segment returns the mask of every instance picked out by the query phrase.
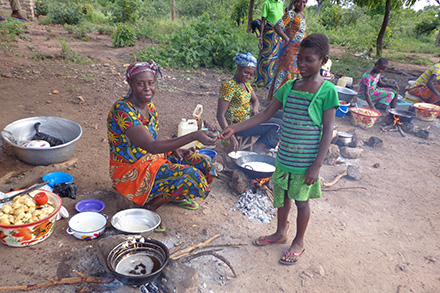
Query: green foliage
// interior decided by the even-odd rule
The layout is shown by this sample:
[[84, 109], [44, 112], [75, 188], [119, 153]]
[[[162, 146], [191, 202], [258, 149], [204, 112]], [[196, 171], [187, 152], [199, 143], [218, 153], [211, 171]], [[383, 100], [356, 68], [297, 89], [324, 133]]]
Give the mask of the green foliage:
[[72, 0], [64, 2], [59, 1], [49, 6], [47, 15], [51, 18], [52, 23], [57, 24], [79, 24], [84, 17], [84, 15], [80, 6], [80, 5]]
[[433, 9], [431, 10], [426, 12], [425, 15], [427, 15], [426, 18], [422, 19], [415, 27], [415, 31], [416, 35], [426, 35], [428, 36], [432, 34], [440, 25], [440, 18], [438, 14]]
[[72, 49], [68, 46], [67, 41], [68, 40], [64, 40], [60, 39], [59, 41], [61, 46], [61, 55], [66, 62], [72, 62], [88, 64], [92, 62], [89, 58], [80, 56]]
[[249, 0], [239, 0], [233, 5], [233, 9], [231, 17], [236, 23], [237, 25], [241, 25], [242, 23], [246, 23], [248, 13], [249, 5]]
[[16, 40], [17, 37], [24, 33], [24, 31], [27, 25], [23, 22], [10, 20], [5, 22], [0, 23], [0, 37], [2, 37], [2, 39], [12, 40]]
[[68, 32], [74, 35], [74, 37], [85, 41], [89, 40], [90, 38], [88, 35], [88, 33], [92, 31], [90, 27], [83, 25], [84, 26], [80, 26], [65, 24], [64, 27]]
[[115, 23], [124, 22], [135, 22], [139, 17], [139, 10], [142, 4], [142, 1], [138, 0], [115, 0], [113, 5], [112, 8], [112, 18]]
[[49, 10], [49, 1], [45, 0], [36, 0], [35, 3], [35, 10], [36, 14], [41, 16], [42, 15], [47, 15]]
[[114, 33], [111, 35], [113, 44], [116, 47], [125, 47], [134, 46], [136, 43], [136, 35], [134, 30], [130, 25], [121, 23], [119, 23]]
[[157, 62], [167, 66], [176, 67], [194, 68], [199, 66], [210, 67], [216, 66], [231, 69], [234, 67], [233, 59], [236, 53], [251, 51], [255, 56], [257, 46], [255, 38], [251, 35], [245, 34], [228, 19], [216, 22], [212, 21], [206, 12], [204, 13], [197, 22], [170, 36], [168, 45], [159, 46], [155, 48], [150, 48], [137, 53], [133, 56], [135, 60], [148, 60], [155, 58]]
[[110, 36], [115, 30], [114, 26], [113, 26], [109, 24], [99, 24], [95, 26], [96, 31], [100, 34], [104, 35], [108, 35]]

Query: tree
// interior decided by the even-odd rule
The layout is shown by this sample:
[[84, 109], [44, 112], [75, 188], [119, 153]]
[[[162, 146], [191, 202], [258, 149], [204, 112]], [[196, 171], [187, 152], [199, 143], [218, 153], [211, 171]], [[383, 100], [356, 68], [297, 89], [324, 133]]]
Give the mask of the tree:
[[323, 5], [325, 0], [317, 0], [317, 13], [318, 17], [320, 15], [320, 11], [322, 6]]
[[[248, 18], [247, 33], [250, 33], [252, 29], [251, 25], [253, 20], [253, 12], [254, 4], [254, 0], [250, 0], [248, 12]], [[439, 1], [440, 1], [440, 0], [437, 0]]]
[[[383, 21], [377, 38], [376, 45], [376, 53], [378, 56], [382, 56], [383, 44], [383, 39], [388, 25], [389, 17], [391, 9], [400, 9], [405, 5], [411, 7], [417, 0], [385, 0], [385, 8]], [[384, 5], [383, 0], [353, 0], [353, 3], [361, 7], [367, 7], [371, 9], [375, 9]], [[434, 0], [439, 2], [440, 0]]]
[[[436, 44], [434, 45], [439, 46], [440, 46], [440, 30], [436, 40]], [[438, 5], [440, 5], [440, 0], [435, 0]]]

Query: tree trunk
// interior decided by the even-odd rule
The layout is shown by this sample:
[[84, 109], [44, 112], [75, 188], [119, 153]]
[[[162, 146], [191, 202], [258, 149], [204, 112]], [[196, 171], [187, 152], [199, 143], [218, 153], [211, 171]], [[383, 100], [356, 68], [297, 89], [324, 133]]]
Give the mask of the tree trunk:
[[440, 30], [436, 40], [436, 46], [440, 46]]
[[253, 12], [254, 4], [254, 0], [250, 0], [248, 12], [248, 18], [247, 33], [250, 33], [252, 29], [251, 25], [253, 20]]
[[320, 15], [320, 11], [323, 4], [325, 0], [317, 0], [317, 13], [318, 17]]
[[383, 40], [388, 24], [390, 12], [391, 2], [391, 0], [386, 0], [385, 13], [383, 21], [382, 26], [379, 32], [376, 45], [376, 53], [378, 57], [382, 56], [383, 44]]
[[172, 21], [176, 20], [175, 19], [175, 0], [172, 0], [172, 3], [171, 16]]

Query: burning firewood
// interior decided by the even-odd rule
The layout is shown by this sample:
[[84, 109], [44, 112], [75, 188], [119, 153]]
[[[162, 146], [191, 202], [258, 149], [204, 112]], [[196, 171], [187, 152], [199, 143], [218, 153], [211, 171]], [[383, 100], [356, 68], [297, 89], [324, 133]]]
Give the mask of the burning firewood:
[[340, 179], [346, 175], [347, 175], [347, 170], [346, 170], [342, 173], [337, 175], [331, 182], [327, 183], [322, 179], [321, 180], [321, 185], [324, 187], [330, 187], [337, 183]]

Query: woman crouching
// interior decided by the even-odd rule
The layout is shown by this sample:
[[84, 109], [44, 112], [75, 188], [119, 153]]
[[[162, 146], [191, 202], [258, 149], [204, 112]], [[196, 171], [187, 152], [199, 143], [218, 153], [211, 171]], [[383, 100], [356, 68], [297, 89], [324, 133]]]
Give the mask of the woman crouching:
[[[151, 62], [137, 62], [132, 64], [127, 68], [126, 79], [130, 87], [128, 94], [117, 101], [112, 107], [108, 116], [108, 137], [110, 152], [110, 173], [114, 188], [123, 195], [133, 202], [150, 210], [155, 211], [165, 203], [171, 202], [187, 209], [198, 209], [198, 204], [191, 199], [198, 197], [204, 199], [209, 193], [208, 185], [217, 175], [208, 157], [194, 153], [194, 149], [187, 150], [179, 149], [184, 145], [196, 140], [206, 145], [214, 145], [217, 140], [216, 135], [208, 131], [196, 131], [177, 138], [162, 140], [157, 139], [159, 126], [158, 121], [158, 114], [152, 100], [155, 94], [158, 74], [161, 74], [160, 67], [152, 60]], [[157, 231], [164, 231], [165, 227], [162, 223]]]

